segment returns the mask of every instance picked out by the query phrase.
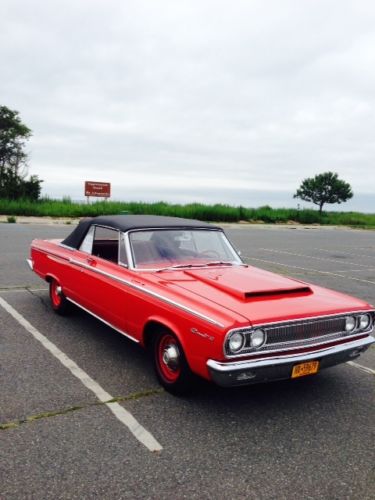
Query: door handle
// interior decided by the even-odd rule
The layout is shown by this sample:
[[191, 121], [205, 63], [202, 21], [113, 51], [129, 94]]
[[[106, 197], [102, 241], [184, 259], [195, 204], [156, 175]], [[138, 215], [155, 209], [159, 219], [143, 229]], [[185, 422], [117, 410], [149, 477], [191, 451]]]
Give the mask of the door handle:
[[86, 259], [86, 262], [91, 266], [95, 266], [96, 264], [96, 260], [90, 257]]

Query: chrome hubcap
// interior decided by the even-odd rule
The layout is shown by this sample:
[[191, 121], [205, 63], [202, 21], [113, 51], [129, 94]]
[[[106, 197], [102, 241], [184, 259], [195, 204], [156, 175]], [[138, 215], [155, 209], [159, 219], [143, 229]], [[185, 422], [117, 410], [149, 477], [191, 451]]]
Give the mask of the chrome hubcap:
[[177, 370], [179, 365], [179, 352], [177, 346], [173, 345], [168, 345], [164, 350], [162, 356], [163, 363], [170, 369], [173, 370]]
[[57, 286], [55, 290], [57, 295], [60, 296], [61, 296], [62, 292], [62, 290], [61, 286]]

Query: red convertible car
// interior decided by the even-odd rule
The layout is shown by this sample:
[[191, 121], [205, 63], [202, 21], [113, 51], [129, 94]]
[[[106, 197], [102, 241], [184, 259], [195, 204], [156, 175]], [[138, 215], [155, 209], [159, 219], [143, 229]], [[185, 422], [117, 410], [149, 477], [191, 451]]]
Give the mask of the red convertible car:
[[197, 221], [177, 218], [153, 216], [119, 215], [84, 219], [65, 240], [33, 240], [29, 266], [48, 283], [52, 308], [60, 315], [73, 303], [151, 352], [157, 377], [162, 385], [172, 393], [181, 393], [189, 389], [196, 374], [224, 386], [235, 386], [282, 379], [295, 378], [316, 373], [324, 368], [355, 359], [375, 341], [372, 335], [375, 319], [375, 309], [364, 301], [330, 290], [252, 267], [243, 262], [221, 228]]

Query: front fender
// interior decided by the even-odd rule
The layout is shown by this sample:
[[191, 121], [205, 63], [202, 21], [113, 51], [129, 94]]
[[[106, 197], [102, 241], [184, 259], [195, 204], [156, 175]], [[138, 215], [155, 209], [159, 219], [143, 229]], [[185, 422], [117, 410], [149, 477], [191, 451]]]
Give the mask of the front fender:
[[192, 371], [207, 379], [210, 378], [207, 368], [207, 360], [211, 358], [219, 359], [222, 352], [222, 335], [207, 329], [206, 325], [200, 325], [195, 321], [183, 320], [179, 318], [176, 320], [159, 315], [154, 315], [149, 317], [143, 328], [143, 333], [141, 342], [145, 347], [147, 343], [145, 336], [148, 327], [152, 323], [157, 324], [172, 331], [179, 341], [185, 354], [186, 359], [189, 366]]

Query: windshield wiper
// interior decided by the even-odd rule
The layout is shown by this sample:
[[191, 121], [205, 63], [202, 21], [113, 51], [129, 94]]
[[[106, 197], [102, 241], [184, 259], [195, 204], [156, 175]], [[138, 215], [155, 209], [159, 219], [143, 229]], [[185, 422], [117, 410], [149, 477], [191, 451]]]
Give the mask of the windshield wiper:
[[230, 266], [234, 265], [234, 263], [229, 261], [210, 261], [205, 264], [205, 266], [225, 265], [229, 265]]
[[159, 269], [155, 272], [159, 272], [167, 270], [184, 269], [209, 267], [212, 266], [225, 265], [229, 266], [238, 265], [248, 267], [247, 264], [241, 263], [235, 263], [228, 261], [211, 261], [201, 264], [179, 264]]
[[187, 268], [204, 267], [207, 265], [205, 264], [178, 264], [180, 265], [175, 265], [162, 268], [156, 270], [156, 272], [161, 272], [161, 271], [178, 269]]
[[206, 262], [205, 266], [217, 266], [221, 265], [234, 266], [239, 266], [248, 267], [248, 265], [242, 262], [221, 261], [212, 261], [207, 263]]

